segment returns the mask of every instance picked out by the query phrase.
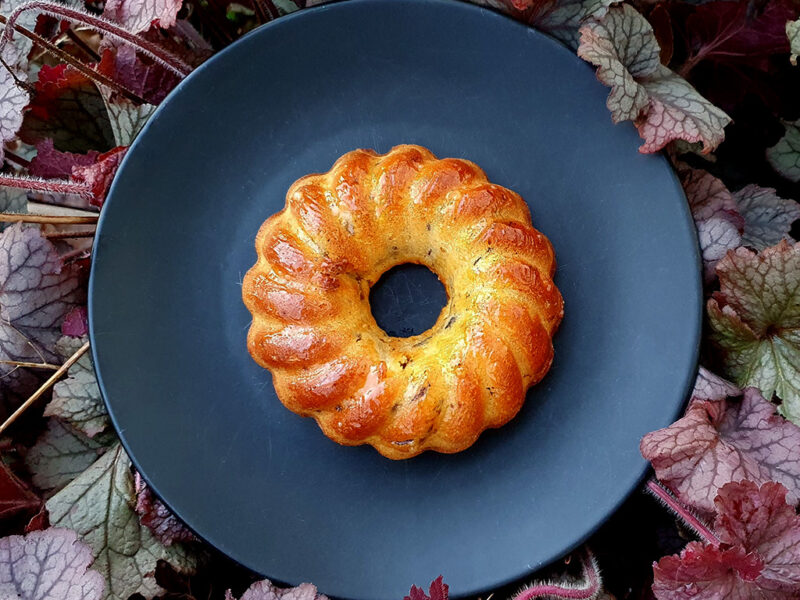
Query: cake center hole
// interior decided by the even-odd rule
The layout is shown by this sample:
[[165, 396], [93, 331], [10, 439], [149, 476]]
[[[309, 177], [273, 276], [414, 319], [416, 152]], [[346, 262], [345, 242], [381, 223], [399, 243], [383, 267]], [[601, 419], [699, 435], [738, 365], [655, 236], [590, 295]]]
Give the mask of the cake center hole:
[[446, 289], [435, 274], [425, 266], [409, 263], [396, 266], [384, 273], [377, 283], [371, 287], [369, 299], [372, 313], [378, 325], [389, 335], [395, 337], [409, 337], [423, 333], [434, 325], [448, 300]]

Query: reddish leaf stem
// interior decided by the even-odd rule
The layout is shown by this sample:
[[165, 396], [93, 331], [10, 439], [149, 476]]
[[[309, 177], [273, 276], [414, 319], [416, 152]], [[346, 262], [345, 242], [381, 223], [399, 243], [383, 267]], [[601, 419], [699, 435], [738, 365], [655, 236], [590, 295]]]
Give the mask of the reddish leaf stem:
[[12, 152], [5, 148], [4, 156], [7, 161], [12, 162], [20, 167], [28, 169], [30, 166], [30, 162], [22, 157]]
[[86, 230], [82, 231], [67, 231], [48, 233], [42, 233], [43, 237], [51, 240], [56, 239], [65, 239], [82, 238], [91, 237], [95, 236], [95, 230]]
[[712, 530], [686, 506], [681, 502], [667, 489], [654, 479], [650, 479], [646, 485], [646, 490], [660, 501], [672, 512], [678, 517], [704, 541], [716, 547], [720, 545], [720, 540]]
[[86, 248], [77, 248], [72, 250], [61, 255], [61, 258], [65, 263], [74, 259], [78, 258], [82, 258], [90, 256], [90, 250]]
[[72, 28], [68, 28], [65, 33], [68, 38], [90, 58], [93, 62], [99, 62], [101, 58]]
[[33, 191], [68, 194], [76, 194], [88, 199], [94, 199], [91, 188], [88, 184], [74, 182], [67, 180], [48, 180], [20, 175], [16, 175], [0, 174], [0, 185], [5, 186]]
[[[57, 46], [35, 33], [17, 24], [14, 24], [6, 28], [6, 32], [12, 28], [38, 45], [61, 61], [69, 65], [84, 75], [97, 83], [108, 87], [118, 92], [123, 96], [137, 104], [143, 104], [147, 102], [144, 99], [114, 81], [91, 68]], [[0, 52], [6, 43], [6, 36], [11, 34], [6, 34], [0, 41]], [[7, 23], [8, 19], [0, 14], [0, 23]]]
[[261, 0], [267, 7], [270, 14], [271, 20], [276, 19], [280, 17], [280, 12], [271, 0]]
[[[716, 37], [713, 41], [699, 50], [697, 54], [690, 55], [683, 65], [676, 71], [682, 78], [687, 79], [691, 71], [710, 54], [717, 54], [724, 55], [729, 54], [724, 52], [717, 52], [716, 48], [728, 41], [738, 33], [741, 29], [737, 22], [733, 21], [727, 25], [721, 34]], [[739, 54], [733, 54], [736, 56], [743, 56]]]
[[256, 12], [261, 23], [265, 23], [272, 19], [267, 13], [264, 5], [263, 0], [253, 0], [253, 4]]
[[101, 32], [110, 38], [129, 44], [138, 51], [152, 59], [179, 76], [184, 77], [190, 73], [193, 68], [178, 57], [155, 44], [143, 38], [104, 18], [96, 16], [82, 10], [43, 0], [32, 0], [17, 7], [8, 18], [8, 23], [11, 27], [6, 27], [0, 45], [0, 54], [6, 43], [12, 39], [17, 20], [22, 13], [31, 10], [37, 10], [41, 13], [57, 18], [77, 22]]
[[520, 591], [512, 600], [532, 600], [536, 598], [545, 596], [554, 598], [574, 600], [589, 600], [595, 598], [601, 590], [602, 584], [598, 566], [593, 555], [587, 548], [582, 560], [583, 568], [582, 572], [583, 582], [578, 585], [542, 583], [536, 583]]

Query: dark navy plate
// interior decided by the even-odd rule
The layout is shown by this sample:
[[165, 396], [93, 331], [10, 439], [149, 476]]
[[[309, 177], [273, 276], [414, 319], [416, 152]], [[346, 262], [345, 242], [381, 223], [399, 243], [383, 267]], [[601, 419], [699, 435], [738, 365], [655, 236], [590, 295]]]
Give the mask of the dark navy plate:
[[[604, 103], [608, 90], [596, 81], [592, 69], [555, 41], [486, 9], [444, 0], [353, 0], [293, 14], [254, 32], [210, 60], [182, 83], [160, 107], [126, 156], [101, 217], [90, 284], [90, 326], [96, 370], [113, 422], [137, 467], [167, 504], [206, 540], [241, 563], [277, 581], [293, 584], [311, 580], [325, 593], [345, 598], [393, 600], [442, 573], [454, 596], [479, 592], [521, 577], [568, 552], [596, 529], [641, 480], [646, 466], [638, 451], [639, 437], [676, 419], [694, 376], [701, 319], [700, 267], [693, 226], [684, 196], [664, 157], [638, 154], [638, 134], [629, 124], [614, 126]], [[442, 157], [466, 157], [484, 168], [491, 180], [521, 193], [530, 205], [535, 225], [553, 241], [559, 265], [556, 282], [565, 297], [566, 315], [557, 336], [554, 367], [510, 425], [483, 435], [473, 448], [456, 455], [429, 454], [399, 463], [385, 459], [370, 447], [347, 448], [329, 441], [312, 421], [287, 412], [276, 398], [269, 374], [251, 360], [244, 345], [250, 317], [241, 300], [241, 278], [255, 260], [253, 241], [261, 222], [283, 207], [287, 186], [305, 173], [326, 171], [341, 154], [361, 146], [384, 152], [399, 143], [423, 144]], [[412, 268], [372, 296], [379, 313], [413, 328], [441, 306], [441, 286]], [[400, 293], [387, 293], [400, 280]]]

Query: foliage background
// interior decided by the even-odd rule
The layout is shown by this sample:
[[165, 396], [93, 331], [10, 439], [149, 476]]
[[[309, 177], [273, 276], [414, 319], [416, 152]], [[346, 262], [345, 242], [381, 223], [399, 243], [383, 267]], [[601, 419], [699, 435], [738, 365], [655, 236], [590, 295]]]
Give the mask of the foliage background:
[[[553, 565], [520, 593], [518, 584], [493, 592], [494, 596], [627, 599], [787, 599], [800, 597], [800, 520], [795, 511], [800, 494], [800, 244], [795, 244], [800, 228], [800, 66], [800, 1], [786, 0], [474, 0], [557, 37], [596, 67], [599, 80], [609, 87], [609, 119], [632, 122], [642, 137], [642, 152], [665, 151], [682, 179], [703, 251], [708, 314], [699, 379], [685, 417], [671, 427], [645, 436], [641, 449], [659, 477], [645, 486], [665, 506], [638, 492], [587, 542], [604, 574], [600, 585], [595, 564], [583, 549]], [[0, 600], [80, 600], [160, 598], [169, 600], [317, 598], [313, 585], [283, 591], [255, 577], [195, 539], [151, 493], [133, 470], [109, 425], [87, 352], [86, 283], [96, 219], [122, 156], [156, 106], [192, 69], [255, 26], [322, 2], [315, 0], [70, 0], [66, 2], [0, 0], [0, 160], [0, 418], [7, 419], [0, 432]], [[438, 579], [427, 591], [411, 588], [411, 600], [447, 597], [447, 586]]]

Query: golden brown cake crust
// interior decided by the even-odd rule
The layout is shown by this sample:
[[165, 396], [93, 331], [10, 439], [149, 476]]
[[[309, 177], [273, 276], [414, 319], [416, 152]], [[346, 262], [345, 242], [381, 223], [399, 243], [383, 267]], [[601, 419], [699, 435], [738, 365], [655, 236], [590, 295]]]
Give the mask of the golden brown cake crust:
[[[563, 316], [563, 300], [552, 280], [556, 264], [550, 241], [533, 227], [527, 205], [518, 194], [489, 182], [480, 167], [461, 159], [438, 159], [424, 147], [401, 144], [382, 156], [368, 150], [356, 150], [341, 157], [328, 173], [304, 176], [289, 187], [285, 209], [266, 220], [256, 237], [257, 262], [244, 278], [243, 299], [254, 318], [247, 339], [249, 354], [272, 373], [275, 388], [282, 403], [296, 414], [313, 417], [327, 436], [344, 445], [370, 444], [389, 459], [406, 459], [429, 449], [452, 454], [471, 446], [485, 429], [503, 426], [520, 411], [527, 389], [547, 373], [553, 358], [552, 336]], [[450, 299], [432, 329], [410, 338], [392, 338], [377, 326], [368, 303], [370, 287], [391, 267], [404, 263], [420, 263], [435, 271], [446, 287]]]

